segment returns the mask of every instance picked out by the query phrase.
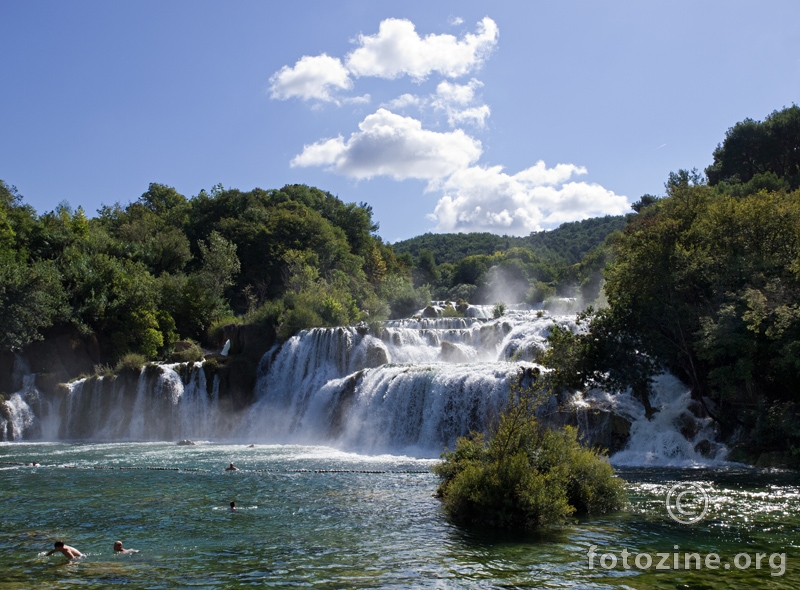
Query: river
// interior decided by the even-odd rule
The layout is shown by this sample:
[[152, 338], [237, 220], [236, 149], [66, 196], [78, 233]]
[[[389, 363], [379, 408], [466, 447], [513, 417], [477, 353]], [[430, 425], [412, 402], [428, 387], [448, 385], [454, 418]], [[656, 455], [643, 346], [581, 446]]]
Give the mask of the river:
[[[572, 520], [566, 525], [527, 535], [463, 529], [448, 522], [436, 497], [437, 478], [429, 471], [433, 460], [391, 455], [358, 455], [320, 446], [200, 444], [180, 447], [172, 443], [24, 443], [0, 443], [0, 588], [106, 588], [120, 586], [136, 588], [206, 588], [285, 587], [341, 588], [544, 588], [799, 588], [800, 479], [796, 473], [749, 469], [733, 466], [699, 469], [621, 467], [618, 472], [628, 483], [630, 509], [613, 515]], [[702, 484], [710, 498], [709, 511], [701, 521], [685, 526], [671, 519], [664, 503], [668, 488], [682, 481]], [[59, 537], [87, 555], [70, 563], [62, 555], [44, 556]], [[681, 569], [655, 570], [663, 553], [678, 554]], [[701, 554], [701, 569], [683, 570], [686, 552]], [[633, 557], [646, 552], [653, 559], [650, 569], [638, 569]], [[111, 546], [117, 539], [140, 553], [114, 554]], [[706, 568], [706, 559], [711, 552], [720, 555], [719, 569]], [[616, 555], [617, 567], [609, 568], [611, 557], [599, 562], [605, 553]], [[625, 570], [620, 554], [624, 549], [632, 555]], [[593, 569], [589, 568], [588, 551], [596, 545]], [[759, 570], [754, 567], [757, 553], [765, 554]], [[223, 471], [231, 461], [240, 469], [234, 472]], [[228, 502], [235, 501], [238, 510], [231, 513]]]

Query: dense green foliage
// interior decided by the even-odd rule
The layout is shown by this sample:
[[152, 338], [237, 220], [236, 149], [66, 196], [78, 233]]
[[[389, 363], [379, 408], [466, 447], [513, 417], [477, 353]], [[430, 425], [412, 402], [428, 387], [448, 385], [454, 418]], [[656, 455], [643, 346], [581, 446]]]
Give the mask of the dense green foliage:
[[746, 132], [758, 137], [771, 136], [780, 127], [788, 154], [770, 152], [775, 160], [791, 162], [800, 143], [800, 126], [787, 125], [797, 120], [797, 106], [770, 116], [763, 124], [748, 120], [735, 126], [715, 153], [715, 186], [709, 186], [697, 172], [681, 171], [670, 176], [663, 199], [650, 199], [614, 242], [615, 259], [605, 273], [608, 308], [588, 313], [589, 333], [578, 335], [555, 329], [551, 338], [553, 347], [544, 360], [557, 369], [555, 378], [563, 388], [597, 383], [614, 388], [630, 386], [646, 401], [649, 378], [657, 371], [668, 369], [692, 387], [694, 397], [704, 403], [727, 433], [743, 432], [742, 442], [751, 452], [790, 451], [800, 458], [800, 313], [800, 190], [789, 191], [784, 188], [795, 184], [796, 169], [787, 164], [778, 178], [784, 190], [742, 190], [761, 170], [747, 157], [747, 163], [726, 160]]
[[573, 513], [600, 514], [620, 509], [625, 503], [624, 483], [614, 475], [613, 468], [598, 451], [583, 447], [577, 440], [577, 431], [570, 427], [560, 430], [545, 429], [534, 416], [534, 410], [542, 397], [543, 379], [538, 385], [527, 389], [512, 385], [508, 403], [488, 435], [474, 433], [468, 437], [458, 439], [455, 450], [443, 453], [443, 461], [434, 468], [442, 481], [438, 491], [448, 513], [456, 522], [510, 529], [530, 529], [562, 522]]
[[428, 286], [434, 299], [464, 300], [472, 303], [491, 304], [500, 301], [507, 303], [538, 303], [555, 296], [576, 297], [591, 303], [599, 296], [603, 271], [608, 258], [607, 240], [626, 225], [625, 216], [607, 216], [563, 224], [553, 231], [533, 233], [526, 237], [499, 236], [486, 233], [456, 234], [428, 234], [393, 244], [398, 259], [413, 267], [414, 286]]
[[469, 256], [488, 255], [514, 248], [527, 248], [545, 259], [552, 259], [568, 264], [574, 264], [580, 261], [585, 254], [602, 244], [608, 234], [624, 228], [627, 219], [623, 216], [607, 216], [566, 223], [551, 231], [534, 232], [525, 237], [503, 236], [487, 233], [426, 234], [394, 243], [393, 247], [397, 255], [408, 253], [417, 259], [423, 250], [429, 250], [438, 262], [454, 264]]
[[727, 192], [740, 195], [750, 194], [761, 189], [775, 190], [800, 188], [800, 107], [793, 105], [780, 111], [773, 112], [762, 122], [746, 119], [727, 131], [725, 141], [713, 152], [714, 162], [705, 170], [710, 186], [719, 185]]
[[331, 194], [302, 185], [286, 186], [279, 190], [243, 192], [218, 186], [189, 200], [170, 187], [154, 184], [136, 201], [128, 205], [104, 206], [92, 220], [65, 203], [41, 216], [23, 202], [16, 189], [0, 183], [0, 349], [18, 349], [45, 336], [49, 328], [66, 326], [97, 339], [106, 361], [111, 364], [131, 353], [145, 359], [170, 357], [173, 343], [182, 337], [203, 341], [221, 337], [220, 323], [259, 322], [285, 339], [304, 327], [339, 325], [384, 318], [391, 312], [384, 299], [404, 307], [403, 296], [411, 295], [416, 305], [420, 298], [410, 282], [410, 270], [398, 263], [391, 248], [376, 237], [370, 206], [344, 203]]

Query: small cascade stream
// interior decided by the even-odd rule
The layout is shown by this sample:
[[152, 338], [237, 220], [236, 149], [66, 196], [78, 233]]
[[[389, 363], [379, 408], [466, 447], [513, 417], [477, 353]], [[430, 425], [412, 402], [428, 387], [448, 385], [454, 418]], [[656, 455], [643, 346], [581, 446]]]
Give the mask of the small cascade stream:
[[40, 416], [46, 413], [42, 403], [41, 394], [35, 386], [35, 375], [31, 373], [29, 368], [22, 357], [18, 353], [15, 357], [12, 375], [12, 382], [16, 390], [0, 405], [0, 441], [22, 440], [26, 438], [38, 438], [52, 434], [48, 432], [42, 432]]
[[[219, 381], [215, 378], [210, 393], [202, 363], [192, 363], [187, 366], [178, 364], [155, 365], [143, 368], [137, 379], [96, 377], [76, 381], [70, 384], [68, 394], [57, 402], [64, 405], [58, 438], [67, 439], [120, 440], [165, 440], [195, 438], [206, 438], [219, 433], [219, 427], [223, 419], [218, 406], [219, 396]], [[179, 372], [183, 368], [184, 378]]]

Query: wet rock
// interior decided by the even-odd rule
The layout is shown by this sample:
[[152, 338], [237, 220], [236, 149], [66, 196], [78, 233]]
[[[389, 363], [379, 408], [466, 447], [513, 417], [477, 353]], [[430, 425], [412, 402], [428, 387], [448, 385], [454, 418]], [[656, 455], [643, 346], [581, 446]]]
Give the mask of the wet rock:
[[715, 454], [715, 445], [708, 440], [704, 439], [697, 443], [694, 447], [694, 451], [704, 457], [708, 458], [712, 458]]
[[179, 446], [194, 446], [197, 444], [193, 441], [188, 439], [184, 439], [177, 442], [178, 447]]
[[700, 419], [708, 418], [707, 412], [699, 400], [691, 400], [688, 405], [687, 409], [691, 414]]
[[101, 354], [96, 336], [83, 336], [68, 327], [49, 330], [44, 340], [31, 343], [24, 349], [23, 354], [29, 365], [30, 371], [34, 373], [44, 373], [52, 375], [47, 380], [47, 386], [60, 382], [65, 382], [82, 374], [93, 374], [94, 365], [102, 362]]
[[433, 306], [429, 305], [423, 310], [423, 317], [430, 318], [437, 318], [439, 314], [437, 309]]
[[790, 462], [788, 456], [780, 452], [767, 452], [761, 454], [756, 462], [755, 466], [762, 468], [787, 468]]
[[461, 314], [465, 315], [470, 306], [466, 303], [461, 303], [456, 306], [456, 310]]
[[700, 422], [691, 414], [687, 412], [682, 412], [678, 418], [679, 422], [678, 427], [683, 437], [691, 441], [699, 432], [702, 426]]
[[458, 363], [465, 363], [470, 361], [461, 349], [455, 345], [447, 341], [441, 341], [441, 357], [445, 362]]
[[178, 341], [174, 343], [174, 352], [183, 352], [192, 349], [197, 345], [189, 341]]
[[569, 425], [578, 428], [580, 439], [587, 445], [604, 449], [613, 454], [625, 448], [630, 438], [631, 422], [624, 417], [613, 413], [608, 410], [590, 406], [586, 407], [566, 407], [562, 406], [562, 410], [552, 413], [542, 421], [558, 427]]
[[386, 349], [381, 342], [373, 342], [368, 345], [366, 353], [366, 368], [373, 368], [381, 366], [389, 362], [388, 353]]

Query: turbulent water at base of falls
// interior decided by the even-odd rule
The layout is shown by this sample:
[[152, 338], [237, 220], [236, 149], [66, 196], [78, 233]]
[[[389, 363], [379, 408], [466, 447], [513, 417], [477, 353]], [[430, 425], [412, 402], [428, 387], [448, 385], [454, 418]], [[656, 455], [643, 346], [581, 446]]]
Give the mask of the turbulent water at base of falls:
[[690, 391], [672, 375], [664, 374], [655, 379], [651, 404], [659, 410], [649, 419], [645, 416], [644, 406], [627, 392], [613, 396], [604, 396], [612, 405], [612, 411], [631, 420], [630, 438], [627, 447], [610, 458], [613, 464], [621, 466], [639, 466], [654, 465], [676, 467], [711, 466], [724, 463], [728, 452], [727, 447], [716, 442], [717, 436], [712, 419], [706, 415], [699, 402], [692, 400]]
[[[21, 388], [0, 406], [0, 439], [5, 440], [35, 439], [54, 440], [166, 440], [193, 439], [328, 445], [368, 453], [396, 452], [435, 457], [459, 437], [483, 429], [498, 415], [507, 399], [510, 381], [535, 374], [536, 360], [554, 323], [575, 331], [574, 316], [554, 316], [543, 310], [509, 310], [501, 318], [489, 318], [491, 307], [475, 307], [471, 317], [439, 318], [417, 317], [386, 322], [377, 335], [362, 327], [319, 328], [303, 331], [264, 355], [259, 368], [254, 404], [245, 412], [233, 413], [227, 399], [220, 399], [218, 374], [209, 385], [202, 364], [147, 366], [138, 374], [82, 379], [69, 384], [60, 395], [46, 396], [37, 391], [24, 366], [19, 366]], [[640, 401], [627, 393], [580, 392], [547, 408], [554, 425], [575, 424], [585, 441], [613, 449], [612, 462], [619, 465], [712, 465], [724, 460], [726, 449], [718, 443], [710, 418], [676, 379], [665, 374], [655, 381], [651, 404], [657, 411], [649, 420]]]

